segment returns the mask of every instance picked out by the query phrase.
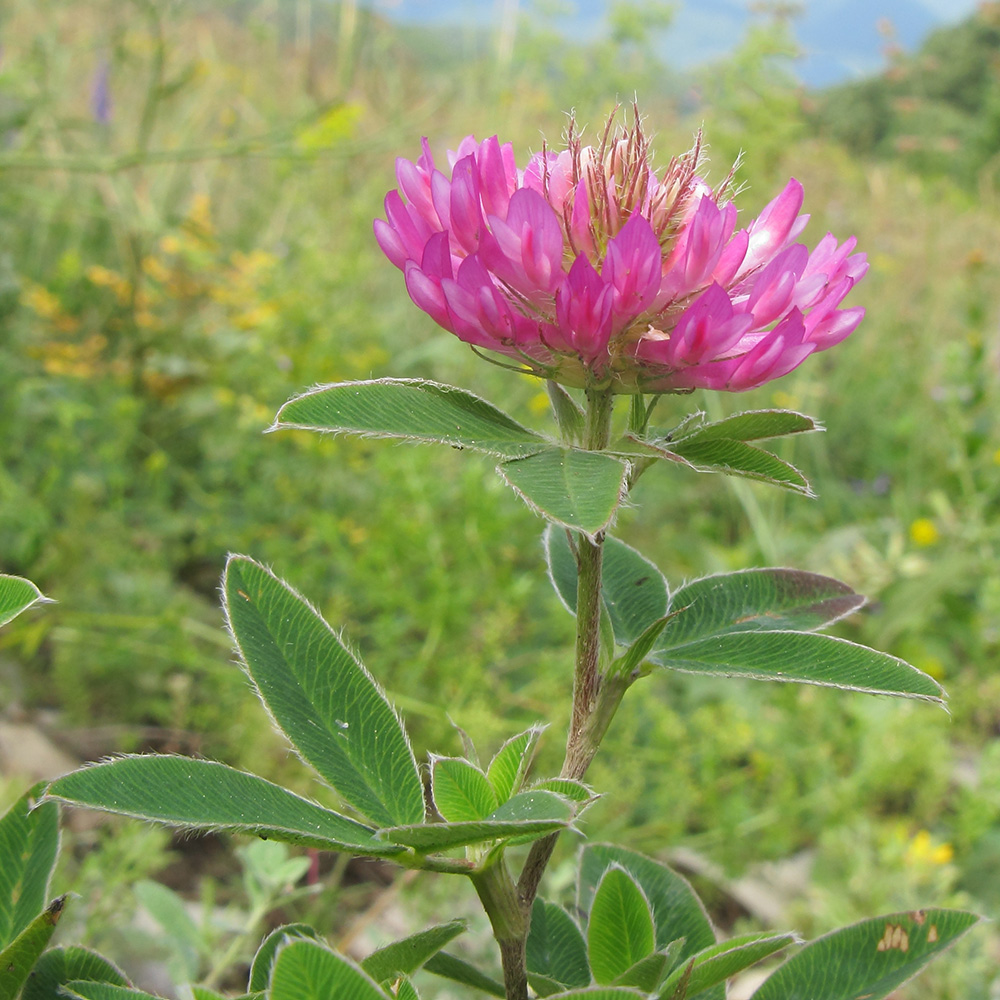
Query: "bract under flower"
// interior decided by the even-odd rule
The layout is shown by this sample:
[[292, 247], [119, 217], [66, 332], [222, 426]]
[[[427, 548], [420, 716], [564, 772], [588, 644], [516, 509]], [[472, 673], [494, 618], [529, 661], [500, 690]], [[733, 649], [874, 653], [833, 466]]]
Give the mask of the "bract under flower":
[[811, 354], [839, 343], [858, 327], [865, 310], [839, 306], [868, 268], [852, 237], [841, 244], [828, 233], [811, 252], [796, 240], [809, 218], [801, 213], [803, 187], [793, 178], [748, 226], [737, 230], [737, 209], [727, 195], [730, 177], [714, 191], [703, 178], [700, 135], [691, 151], [670, 161], [661, 177], [652, 166], [650, 146], [636, 110], [630, 125], [615, 127], [613, 114], [597, 147], [584, 144], [571, 123], [565, 151], [536, 153], [520, 171], [510, 144], [467, 137], [451, 157], [451, 178], [436, 167], [426, 139], [417, 162], [397, 160], [398, 189], [385, 196], [385, 218], [374, 222], [376, 239], [390, 261], [404, 272], [409, 296], [436, 322], [470, 344], [517, 361], [525, 370], [573, 386], [607, 386], [617, 392], [688, 392], [698, 387], [741, 392], [788, 373]]

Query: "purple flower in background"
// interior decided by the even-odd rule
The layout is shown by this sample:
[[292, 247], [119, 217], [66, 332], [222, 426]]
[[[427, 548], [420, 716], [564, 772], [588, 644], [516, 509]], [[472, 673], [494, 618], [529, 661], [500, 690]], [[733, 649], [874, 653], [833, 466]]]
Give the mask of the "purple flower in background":
[[385, 196], [385, 219], [375, 220], [375, 235], [385, 255], [403, 272], [410, 298], [439, 324], [470, 344], [516, 359], [534, 373], [573, 386], [608, 385], [616, 392], [685, 392], [699, 387], [742, 392], [789, 373], [813, 352], [827, 349], [845, 338], [861, 323], [863, 308], [840, 309], [841, 301], [867, 270], [866, 256], [853, 253], [855, 239], [840, 243], [828, 233], [811, 252], [796, 240], [809, 218], [801, 214], [803, 187], [793, 179], [746, 228], [737, 229], [737, 208], [727, 196], [732, 174], [714, 191], [700, 175], [702, 161], [700, 135], [691, 151], [672, 160], [660, 177], [652, 166], [650, 145], [636, 109], [630, 127], [615, 127], [612, 115], [597, 147], [584, 145], [571, 122], [565, 151], [535, 153], [522, 171], [516, 166], [512, 147], [494, 137], [479, 143], [469, 135], [449, 157], [451, 178], [436, 167], [426, 139], [418, 161], [397, 160], [398, 189]]
[[111, 68], [108, 59], [102, 59], [94, 73], [92, 80], [90, 106], [93, 120], [102, 125], [108, 125], [111, 120], [113, 108], [110, 86], [110, 76]]

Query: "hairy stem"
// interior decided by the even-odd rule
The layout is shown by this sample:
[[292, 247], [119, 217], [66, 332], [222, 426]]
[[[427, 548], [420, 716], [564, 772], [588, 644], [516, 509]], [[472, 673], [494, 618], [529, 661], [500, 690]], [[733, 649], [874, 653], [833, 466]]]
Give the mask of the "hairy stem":
[[[587, 746], [588, 721], [596, 706], [600, 685], [600, 637], [601, 581], [604, 535], [601, 531], [592, 538], [580, 536], [577, 547], [577, 631], [572, 712], [562, 776], [577, 779], [582, 778], [597, 748]], [[608, 390], [588, 390], [584, 439], [584, 446], [589, 450], [603, 450], [609, 443], [613, 396]]]
[[[602, 678], [600, 671], [600, 638], [601, 578], [604, 534], [599, 532], [592, 540], [581, 536], [577, 546], [577, 633], [572, 712], [561, 776], [578, 780], [583, 778], [595, 754], [627, 686], [623, 678]], [[586, 422], [584, 432], [584, 446], [590, 450], [602, 450], [608, 446], [614, 396], [607, 390], [587, 390]], [[517, 890], [522, 909], [528, 917], [542, 876], [554, 849], [559, 834], [554, 834], [533, 843], [519, 878]]]
[[490, 921], [500, 952], [506, 1000], [527, 1000], [527, 982], [525, 958], [526, 944], [530, 918], [530, 904], [525, 908], [503, 857], [497, 862], [471, 876], [472, 881]]

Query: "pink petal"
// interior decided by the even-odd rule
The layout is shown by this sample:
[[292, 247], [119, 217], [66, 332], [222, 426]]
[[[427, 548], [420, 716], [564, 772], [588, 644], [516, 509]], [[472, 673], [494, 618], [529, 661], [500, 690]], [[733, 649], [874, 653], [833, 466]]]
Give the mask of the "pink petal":
[[453, 240], [465, 253], [474, 253], [478, 250], [483, 220], [480, 207], [479, 178], [474, 157], [470, 154], [458, 161], [455, 166], [451, 184], [449, 214]]
[[419, 216], [433, 229], [441, 228], [431, 195], [431, 175], [434, 171], [425, 172], [412, 162], [399, 157], [396, 161], [396, 173], [400, 191]]
[[413, 302], [436, 322], [447, 329], [453, 330], [444, 294], [439, 280], [426, 275], [414, 261], [407, 261], [404, 272], [406, 287]]
[[486, 215], [494, 215], [502, 219], [506, 219], [510, 198], [517, 186], [517, 172], [513, 157], [512, 145], [508, 143], [501, 147], [498, 138], [494, 136], [484, 141], [480, 146], [477, 159], [482, 206]]
[[612, 328], [613, 289], [604, 283], [587, 258], [581, 254], [575, 260], [563, 284], [556, 292], [556, 312], [557, 324], [562, 340], [578, 352], [585, 361], [589, 363], [606, 354]]
[[489, 222], [495, 240], [483, 245], [484, 262], [529, 297], [541, 293], [552, 293], [562, 281], [563, 241], [562, 229], [553, 210], [541, 195], [529, 188], [520, 188], [511, 198], [506, 222], [491, 216]]
[[659, 242], [649, 222], [635, 213], [616, 236], [608, 242], [606, 255], [601, 275], [605, 283], [613, 286], [615, 291], [616, 328], [622, 329], [648, 309], [654, 303], [661, 279], [661, 251]]
[[783, 251], [753, 277], [753, 283], [745, 309], [753, 315], [756, 326], [764, 327], [778, 320], [791, 307], [799, 279], [808, 261], [808, 252], [805, 246], [796, 244]]
[[804, 226], [809, 218], [797, 216], [803, 202], [803, 187], [794, 177], [788, 183], [782, 193], [770, 202], [748, 228], [749, 243], [746, 257], [737, 277], [741, 277], [763, 265], [785, 246]]

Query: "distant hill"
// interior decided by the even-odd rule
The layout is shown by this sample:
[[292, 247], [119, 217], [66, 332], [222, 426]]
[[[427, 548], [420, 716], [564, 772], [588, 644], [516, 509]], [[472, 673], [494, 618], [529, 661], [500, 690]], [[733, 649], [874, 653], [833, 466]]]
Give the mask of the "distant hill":
[[[886, 38], [878, 31], [882, 19], [892, 23], [895, 41], [906, 50], [914, 50], [933, 28], [957, 21], [973, 12], [977, 0], [805, 0], [803, 14], [795, 21], [795, 34], [806, 52], [795, 68], [802, 81], [811, 87], [821, 87], [874, 73], [883, 67]], [[685, 70], [721, 57], [736, 48], [752, 21], [749, 0], [678, 0], [676, 17], [658, 47], [658, 54], [674, 69]], [[505, 0], [486, 3], [478, 0], [368, 0], [369, 5], [396, 21], [430, 24], [460, 23], [481, 26], [497, 21]], [[609, 0], [577, 0], [557, 4], [542, 0], [520, 0], [519, 11], [533, 16], [546, 17], [568, 37], [577, 40], [595, 39], [605, 27]], [[547, 16], [546, 12], [560, 9], [572, 12]]]
[[[984, 167], [1000, 159], [1000, 2], [981, 3], [977, 12], [959, 24], [934, 30], [914, 53], [900, 55], [889, 69], [865, 80], [833, 87], [819, 95], [813, 120], [820, 134], [841, 142], [857, 154], [871, 157], [900, 159], [919, 172], [945, 174], [969, 183], [976, 181]], [[1000, 176], [1000, 166], [991, 168]]]

